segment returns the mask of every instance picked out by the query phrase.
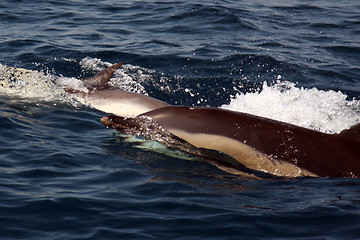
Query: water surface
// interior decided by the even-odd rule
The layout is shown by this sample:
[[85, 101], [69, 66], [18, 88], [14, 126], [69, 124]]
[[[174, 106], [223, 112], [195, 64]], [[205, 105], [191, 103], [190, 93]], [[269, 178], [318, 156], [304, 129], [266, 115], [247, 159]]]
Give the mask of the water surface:
[[309, 179], [256, 179], [232, 175], [204, 162], [187, 161], [142, 148], [143, 143], [127, 137], [122, 137], [101, 125], [99, 119], [106, 114], [75, 102], [50, 80], [55, 76], [67, 81], [91, 75], [110, 64], [122, 61], [126, 64], [114, 77], [113, 81], [128, 90], [144, 93], [167, 102], [181, 105], [222, 107], [268, 117], [329, 133], [336, 133], [360, 121], [360, 14], [360, 4], [356, 1], [207, 1], [57, 1], [8, 1], [0, 2], [0, 64], [45, 72], [32, 85], [12, 80], [0, 86], [0, 234], [2, 239], [346, 239], [360, 239], [360, 182], [356, 179], [319, 178]]

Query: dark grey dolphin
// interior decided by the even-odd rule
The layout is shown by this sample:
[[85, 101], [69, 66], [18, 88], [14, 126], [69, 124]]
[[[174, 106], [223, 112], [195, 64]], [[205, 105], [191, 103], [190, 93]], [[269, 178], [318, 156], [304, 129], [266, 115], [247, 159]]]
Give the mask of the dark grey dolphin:
[[215, 108], [197, 107], [168, 106], [145, 113], [135, 118], [124, 118], [116, 116], [105, 116], [100, 120], [104, 125], [122, 131], [129, 129], [136, 129], [142, 134], [160, 133], [152, 129], [147, 129], [150, 125], [145, 122], [150, 119], [172, 134], [199, 148], [213, 149], [230, 156], [247, 168], [268, 173], [279, 176], [295, 177], [299, 176], [342, 177], [360, 177], [360, 123], [338, 134], [327, 134], [297, 126], [248, 114]]

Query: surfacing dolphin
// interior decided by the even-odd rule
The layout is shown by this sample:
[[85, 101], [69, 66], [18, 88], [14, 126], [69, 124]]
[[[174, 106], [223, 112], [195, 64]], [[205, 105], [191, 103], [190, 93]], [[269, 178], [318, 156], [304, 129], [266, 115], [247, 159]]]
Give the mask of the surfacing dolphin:
[[[167, 106], [145, 113], [135, 118], [125, 118], [117, 116], [105, 116], [100, 120], [104, 125], [126, 133], [132, 132], [141, 135], [158, 134], [165, 131], [153, 129], [160, 126], [170, 133], [198, 148], [212, 149], [228, 155], [233, 158], [246, 168], [279, 176], [294, 177], [304, 176], [321, 177], [360, 177], [360, 123], [338, 134], [327, 134], [297, 126], [248, 114], [215, 108], [197, 107]], [[156, 124], [149, 124], [152, 120]]]

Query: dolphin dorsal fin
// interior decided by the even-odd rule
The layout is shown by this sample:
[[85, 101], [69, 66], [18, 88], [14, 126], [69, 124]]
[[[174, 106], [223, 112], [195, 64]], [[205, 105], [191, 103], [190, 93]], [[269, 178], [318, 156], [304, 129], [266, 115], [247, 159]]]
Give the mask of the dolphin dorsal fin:
[[121, 62], [116, 64], [106, 69], [91, 77], [82, 79], [82, 80], [87, 88], [91, 89], [95, 88], [99, 89], [106, 87], [111, 77], [115, 71], [123, 65], [123, 63]]
[[338, 135], [341, 136], [348, 138], [354, 138], [360, 141], [360, 123], [356, 124], [352, 126], [348, 129], [346, 129], [340, 132]]

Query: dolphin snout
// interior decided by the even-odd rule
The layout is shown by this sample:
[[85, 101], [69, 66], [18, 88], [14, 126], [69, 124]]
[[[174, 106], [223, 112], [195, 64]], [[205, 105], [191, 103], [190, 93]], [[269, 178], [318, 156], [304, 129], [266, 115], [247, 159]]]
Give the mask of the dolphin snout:
[[100, 121], [103, 125], [108, 126], [110, 126], [112, 121], [110, 121], [112, 120], [107, 117], [109, 116], [105, 116], [101, 118]]

